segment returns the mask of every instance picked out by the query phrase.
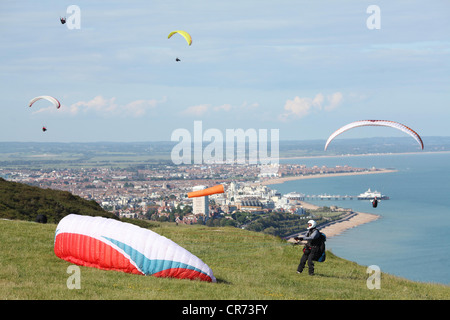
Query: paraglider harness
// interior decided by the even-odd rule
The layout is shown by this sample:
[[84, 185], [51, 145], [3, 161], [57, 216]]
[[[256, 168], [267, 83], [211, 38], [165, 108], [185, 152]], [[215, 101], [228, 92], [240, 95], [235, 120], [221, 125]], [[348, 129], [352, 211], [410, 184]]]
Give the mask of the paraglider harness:
[[378, 204], [378, 201], [376, 197], [371, 201], [373, 208], [376, 208]]
[[[314, 253], [313, 260], [314, 261], [320, 262], [324, 262], [326, 258], [326, 248], [325, 244], [326, 240], [326, 235], [318, 230], [319, 234], [319, 238], [317, 239], [312, 240], [310, 245], [305, 245], [302, 251], [306, 254], [310, 254], [312, 250], [312, 246], [317, 248]], [[309, 230], [306, 236], [310, 236], [314, 230]]]

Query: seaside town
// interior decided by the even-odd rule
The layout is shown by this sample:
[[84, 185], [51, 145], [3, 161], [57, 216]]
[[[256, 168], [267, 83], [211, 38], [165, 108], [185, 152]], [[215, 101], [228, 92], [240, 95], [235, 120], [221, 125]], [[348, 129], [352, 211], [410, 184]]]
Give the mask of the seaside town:
[[[0, 176], [7, 180], [24, 183], [40, 187], [68, 191], [87, 200], [95, 200], [103, 208], [121, 217], [159, 220], [164, 221], [171, 219], [178, 223], [191, 224], [213, 217], [222, 216], [230, 219], [233, 212], [265, 213], [276, 212], [284, 212], [301, 215], [306, 213], [304, 206], [305, 195], [295, 190], [287, 194], [281, 194], [267, 185], [281, 182], [285, 179], [296, 179], [321, 175], [340, 174], [356, 174], [375, 173], [383, 169], [371, 168], [356, 168], [348, 166], [338, 166], [334, 167], [316, 166], [309, 167], [297, 164], [283, 164], [266, 166], [252, 165], [227, 165], [223, 164], [197, 165], [181, 165], [159, 164], [140, 168], [115, 169], [111, 168], [52, 169], [0, 169]], [[224, 184], [225, 193], [197, 198], [187, 198], [187, 192], [213, 186], [219, 184]]]

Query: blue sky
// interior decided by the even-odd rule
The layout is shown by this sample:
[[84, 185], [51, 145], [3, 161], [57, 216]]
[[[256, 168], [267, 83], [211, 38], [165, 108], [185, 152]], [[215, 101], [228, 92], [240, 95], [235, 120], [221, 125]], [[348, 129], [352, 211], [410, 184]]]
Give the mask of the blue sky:
[[[0, 108], [1, 114], [0, 141], [84, 142], [105, 141], [169, 141], [174, 130], [184, 128], [193, 133], [194, 120], [202, 120], [203, 129], [279, 129], [280, 140], [325, 139], [336, 129], [354, 120], [373, 119], [395, 120], [409, 126], [424, 136], [450, 136], [450, 1], [435, 1], [292, 1], [245, 0], [237, 1], [190, 0], [183, 1], [18, 1], [0, 0]], [[340, 138], [405, 135], [391, 128], [357, 128], [344, 134]], [[60, 16], [71, 16], [65, 12], [71, 4], [80, 8], [80, 29], [70, 29], [58, 21]], [[368, 29], [366, 22], [372, 15], [366, 11], [371, 4], [380, 7], [380, 29]], [[28, 101], [38, 95], [52, 95], [63, 104], [58, 111], [43, 100], [28, 108]], [[179, 34], [167, 39], [168, 34], [175, 30], [185, 30], [192, 35], [193, 42], [190, 47]], [[49, 130], [44, 133], [40, 130], [44, 124]]]

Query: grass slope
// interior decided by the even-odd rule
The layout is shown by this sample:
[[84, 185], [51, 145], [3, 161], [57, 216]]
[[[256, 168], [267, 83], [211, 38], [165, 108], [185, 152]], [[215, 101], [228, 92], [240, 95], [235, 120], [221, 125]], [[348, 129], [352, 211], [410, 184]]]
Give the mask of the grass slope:
[[67, 191], [63, 191], [51, 189], [45, 189], [21, 183], [6, 181], [0, 177], [0, 218], [9, 219], [14, 219], [31, 221], [35, 221], [37, 215], [42, 214], [47, 216], [48, 222], [57, 223], [65, 216], [72, 213], [95, 216], [101, 216], [113, 218], [113, 214], [103, 210], [99, 204], [93, 200], [89, 201], [74, 195]]
[[381, 276], [381, 290], [369, 290], [366, 285], [367, 276], [365, 267], [338, 257], [329, 252], [325, 263], [316, 263], [316, 276], [312, 277], [305, 274], [297, 274], [296, 269], [301, 253], [301, 247], [291, 245], [275, 237], [234, 228], [210, 228], [202, 226], [179, 226], [164, 224], [153, 227], [154, 231], [171, 239], [196, 255], [211, 267], [218, 282], [214, 283], [133, 275], [120, 272], [98, 270], [94, 268], [81, 267], [81, 289], [68, 289], [67, 282], [69, 275], [66, 270], [71, 264], [56, 257], [53, 251], [55, 224], [41, 224], [25, 221], [0, 220], [0, 299], [105, 299], [156, 300], [160, 299], [213, 300], [244, 300], [337, 299], [447, 299], [450, 295], [450, 288], [443, 285], [419, 283], [385, 274]]

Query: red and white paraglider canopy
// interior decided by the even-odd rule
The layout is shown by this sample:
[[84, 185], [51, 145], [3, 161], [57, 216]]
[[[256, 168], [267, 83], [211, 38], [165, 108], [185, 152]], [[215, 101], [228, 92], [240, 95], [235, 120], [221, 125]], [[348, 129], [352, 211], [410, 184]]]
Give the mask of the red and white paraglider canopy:
[[353, 128], [364, 126], [382, 126], [391, 127], [402, 131], [408, 134], [414, 138], [418, 142], [422, 149], [425, 147], [421, 138], [415, 131], [408, 127], [400, 123], [394, 121], [386, 120], [361, 120], [359, 121], [352, 122], [340, 128], [331, 134], [326, 142], [324, 150], [326, 150], [331, 141], [336, 137], [342, 133]]
[[113, 270], [136, 274], [187, 279], [196, 279], [211, 282], [217, 282], [211, 269], [200, 259], [171, 240], [152, 231], [129, 223], [122, 222], [112, 219], [71, 214], [63, 218], [59, 223], [56, 230], [54, 246], [54, 251], [57, 256], [62, 259], [78, 265], [93, 267], [106, 270]]
[[39, 96], [32, 99], [29, 103], [29, 107], [31, 107], [35, 102], [39, 100], [44, 99], [52, 103], [56, 106], [57, 109], [59, 109], [61, 105], [59, 101], [55, 98], [51, 96], [47, 96], [46, 95], [42, 96]]

